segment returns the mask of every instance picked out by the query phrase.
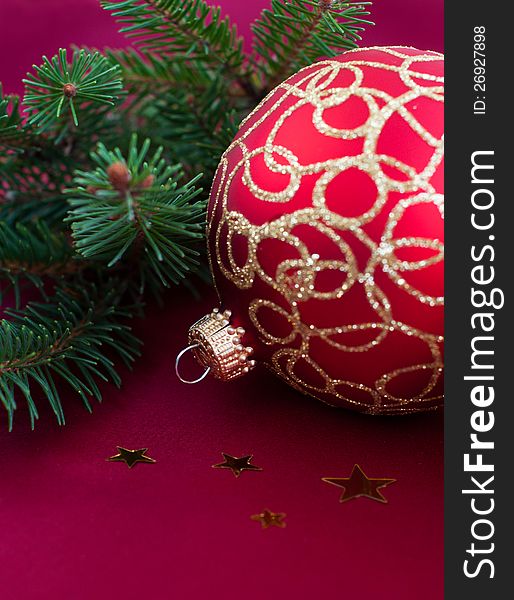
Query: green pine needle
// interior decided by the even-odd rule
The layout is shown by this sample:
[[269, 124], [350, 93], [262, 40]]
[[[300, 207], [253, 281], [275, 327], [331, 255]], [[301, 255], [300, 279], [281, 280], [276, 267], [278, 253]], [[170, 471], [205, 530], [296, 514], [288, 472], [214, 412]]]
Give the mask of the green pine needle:
[[166, 286], [171, 282], [177, 283], [197, 267], [199, 251], [196, 247], [203, 238], [205, 202], [196, 199], [202, 190], [193, 187], [199, 176], [182, 185], [177, 182], [182, 174], [180, 165], [169, 166], [161, 156], [163, 151], [162, 146], [147, 160], [150, 144], [147, 138], [139, 149], [136, 135], [132, 135], [127, 159], [117, 147], [111, 152], [101, 143], [91, 157], [97, 168], [92, 171], [77, 171], [73, 182], [74, 186], [68, 190], [70, 211], [67, 221], [71, 222], [72, 233], [76, 250], [85, 258], [106, 263], [111, 268], [124, 259], [139, 260], [142, 292], [146, 280]]
[[227, 99], [223, 80], [214, 78], [211, 84], [198, 97], [181, 88], [172, 88], [163, 94], [155, 103], [159, 109], [159, 118], [156, 124], [154, 137], [158, 135], [161, 142], [169, 148], [174, 157], [187, 165], [189, 173], [204, 171], [202, 186], [209, 189], [221, 155], [231, 142], [237, 131], [240, 113]]
[[44, 287], [45, 280], [51, 279], [58, 280], [77, 271], [79, 266], [77, 262], [73, 260], [73, 252], [64, 234], [52, 232], [43, 222], [33, 224], [28, 227], [19, 223], [12, 227], [4, 222], [0, 221], [0, 306], [2, 302], [2, 296], [9, 290], [13, 290], [15, 299], [15, 305], [20, 307], [22, 283], [26, 283], [38, 288], [45, 298]]
[[[8, 156], [12, 154], [32, 150], [40, 145], [45, 146], [45, 151], [50, 144], [40, 140], [36, 141], [33, 128], [23, 122], [20, 112], [20, 100], [18, 96], [14, 95], [10, 95], [4, 96], [1, 83], [0, 84], [0, 164], [3, 164]], [[2, 182], [0, 178], [0, 188]]]
[[63, 228], [62, 220], [66, 213], [67, 205], [62, 193], [65, 182], [68, 178], [68, 165], [62, 162], [59, 154], [55, 152], [55, 146], [50, 146], [45, 154], [35, 153], [26, 150], [21, 153], [10, 153], [0, 158], [0, 219], [11, 225], [18, 223], [30, 223], [43, 219], [48, 226]]
[[366, 7], [370, 2], [350, 2], [338, 0], [271, 0], [271, 10], [264, 10], [258, 20], [252, 25], [254, 54], [254, 59], [262, 78], [266, 83], [266, 89], [270, 90], [287, 77], [299, 69], [322, 57], [333, 57], [345, 51], [356, 47], [364, 26], [372, 23], [365, 18], [370, 14]]
[[101, 401], [102, 395], [97, 383], [110, 380], [119, 387], [121, 381], [110, 355], [117, 355], [128, 367], [139, 353], [139, 342], [124, 322], [131, 317], [130, 311], [119, 308], [120, 291], [113, 281], [101, 291], [91, 285], [84, 284], [59, 289], [47, 304], [31, 303], [22, 311], [8, 311], [9, 319], [0, 319], [0, 403], [7, 411], [9, 430], [12, 426], [18, 393], [26, 401], [32, 426], [38, 417], [37, 400], [46, 397], [60, 425], [65, 423], [57, 379], [67, 383], [82, 400], [86, 407], [91, 410], [90, 399]]
[[102, 7], [112, 12], [113, 16], [123, 25], [121, 32], [134, 39], [135, 43], [143, 49], [162, 54], [181, 54], [191, 59], [197, 58], [206, 61], [212, 61], [224, 64], [230, 69], [236, 69], [244, 62], [243, 39], [238, 35], [236, 26], [231, 23], [228, 17], [221, 18], [221, 8], [211, 6], [204, 0], [148, 0], [144, 2], [137, 0], [125, 0], [120, 2], [105, 0], [101, 0]]
[[19, 98], [16, 96], [3, 97], [2, 85], [0, 83], [0, 150], [6, 152], [10, 150], [17, 150], [22, 133], [20, 125], [21, 121], [19, 110]]
[[49, 59], [45, 55], [41, 67], [33, 65], [35, 72], [23, 80], [26, 90], [24, 105], [29, 115], [28, 124], [38, 126], [43, 132], [52, 125], [68, 110], [74, 124], [78, 127], [78, 111], [82, 103], [105, 105], [113, 105], [122, 86], [122, 82], [119, 76], [120, 69], [118, 65], [114, 65], [98, 52], [90, 53], [83, 50], [75, 50], [70, 64], [68, 62], [66, 49], [60, 49], [59, 54]]
[[138, 51], [132, 48], [117, 50], [105, 49], [106, 55], [114, 63], [119, 64], [124, 83], [131, 93], [156, 95], [163, 91], [167, 91], [171, 88], [178, 88], [196, 93], [200, 93], [210, 86], [217, 73], [208, 65], [200, 61], [190, 61], [171, 59], [163, 54], [154, 54], [144, 51]]

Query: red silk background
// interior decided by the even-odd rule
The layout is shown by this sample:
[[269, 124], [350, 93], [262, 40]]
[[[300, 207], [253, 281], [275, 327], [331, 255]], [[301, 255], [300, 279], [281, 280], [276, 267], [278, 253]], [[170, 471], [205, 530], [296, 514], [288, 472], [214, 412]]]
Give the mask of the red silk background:
[[[195, 387], [178, 383], [171, 366], [185, 339], [187, 326], [213, 306], [215, 297], [207, 290], [200, 302], [192, 302], [188, 293], [170, 293], [164, 310], [149, 307], [147, 319], [136, 325], [145, 343], [143, 356], [132, 373], [125, 374], [123, 389], [103, 386], [105, 400], [90, 416], [72, 396], [64, 399], [68, 426], [59, 429], [49, 411], [40, 403], [42, 416], [35, 432], [30, 432], [26, 412], [19, 408], [13, 433], [7, 433], [4, 418], [0, 438], [0, 591], [4, 600], [177, 599], [269, 600], [349, 598], [395, 600], [436, 600], [443, 597], [443, 523], [442, 414], [429, 414], [406, 418], [375, 418], [330, 408], [302, 396], [259, 369], [246, 378], [228, 385], [211, 380]], [[95, 0], [2, 0], [0, 7], [0, 77], [8, 91], [20, 91], [19, 80], [38, 58], [72, 42], [97, 46], [125, 44], [110, 17], [102, 12]], [[442, 51], [442, 1], [382, 0], [372, 10], [377, 26], [365, 34], [365, 44], [402, 44]], [[321, 476], [348, 476], [355, 462], [370, 476], [398, 479], [383, 491], [390, 503], [386, 505], [364, 499], [338, 504], [339, 490], [320, 481]], [[221, 459], [221, 450], [239, 456], [251, 452], [263, 472], [244, 473], [236, 480], [230, 472], [209, 468]], [[130, 472], [124, 464], [104, 462], [118, 444], [130, 448], [150, 447], [148, 454], [157, 460], [156, 465], [136, 465]], [[222, 0], [221, 4], [248, 35], [250, 21], [268, 1]], [[249, 516], [266, 508], [287, 514], [287, 528], [263, 530]]]

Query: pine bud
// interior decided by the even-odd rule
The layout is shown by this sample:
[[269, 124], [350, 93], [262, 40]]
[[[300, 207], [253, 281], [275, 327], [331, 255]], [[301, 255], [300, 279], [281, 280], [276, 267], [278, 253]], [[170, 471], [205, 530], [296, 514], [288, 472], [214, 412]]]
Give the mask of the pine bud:
[[106, 171], [110, 182], [113, 188], [121, 192], [126, 192], [128, 188], [131, 177], [130, 173], [126, 165], [122, 162], [115, 162], [108, 167]]
[[153, 185], [155, 178], [153, 174], [149, 174], [141, 183], [141, 187], [144, 189], [151, 187]]
[[77, 93], [77, 89], [75, 85], [72, 83], [68, 83], [63, 86], [63, 92], [66, 97], [69, 98], [75, 97]]
[[319, 0], [319, 6], [322, 11], [326, 11], [331, 9], [333, 7], [334, 1], [335, 0]]

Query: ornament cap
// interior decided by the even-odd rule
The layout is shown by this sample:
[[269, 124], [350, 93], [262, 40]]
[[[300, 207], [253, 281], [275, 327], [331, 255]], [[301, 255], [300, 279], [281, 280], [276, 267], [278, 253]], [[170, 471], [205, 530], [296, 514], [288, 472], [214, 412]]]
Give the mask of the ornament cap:
[[[241, 343], [241, 338], [245, 330], [239, 327], [235, 328], [230, 324], [231, 310], [221, 311], [215, 307], [212, 312], [204, 316], [190, 327], [188, 335], [188, 341], [189, 345], [178, 354], [175, 367], [178, 378], [185, 383], [197, 383], [205, 378], [210, 373], [223, 381], [230, 381], [248, 373], [256, 365], [255, 361], [248, 358], [253, 351], [250, 346], [244, 347]], [[182, 357], [187, 351], [192, 351], [197, 361], [206, 368], [204, 373], [195, 380], [186, 380], [179, 374], [179, 364]]]

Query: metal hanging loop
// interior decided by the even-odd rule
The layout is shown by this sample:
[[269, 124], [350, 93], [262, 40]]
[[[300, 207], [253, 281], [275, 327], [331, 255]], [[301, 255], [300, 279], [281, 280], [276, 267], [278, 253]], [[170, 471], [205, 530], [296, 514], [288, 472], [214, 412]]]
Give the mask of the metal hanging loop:
[[179, 364], [181, 359], [185, 353], [199, 347], [199, 344], [192, 344], [180, 351], [176, 358], [175, 365], [175, 371], [177, 376], [181, 382], [188, 384], [195, 384], [200, 382], [208, 375], [211, 370], [211, 367], [206, 367], [202, 375], [196, 379], [192, 380], [187, 380], [183, 378], [180, 374], [179, 369]]

